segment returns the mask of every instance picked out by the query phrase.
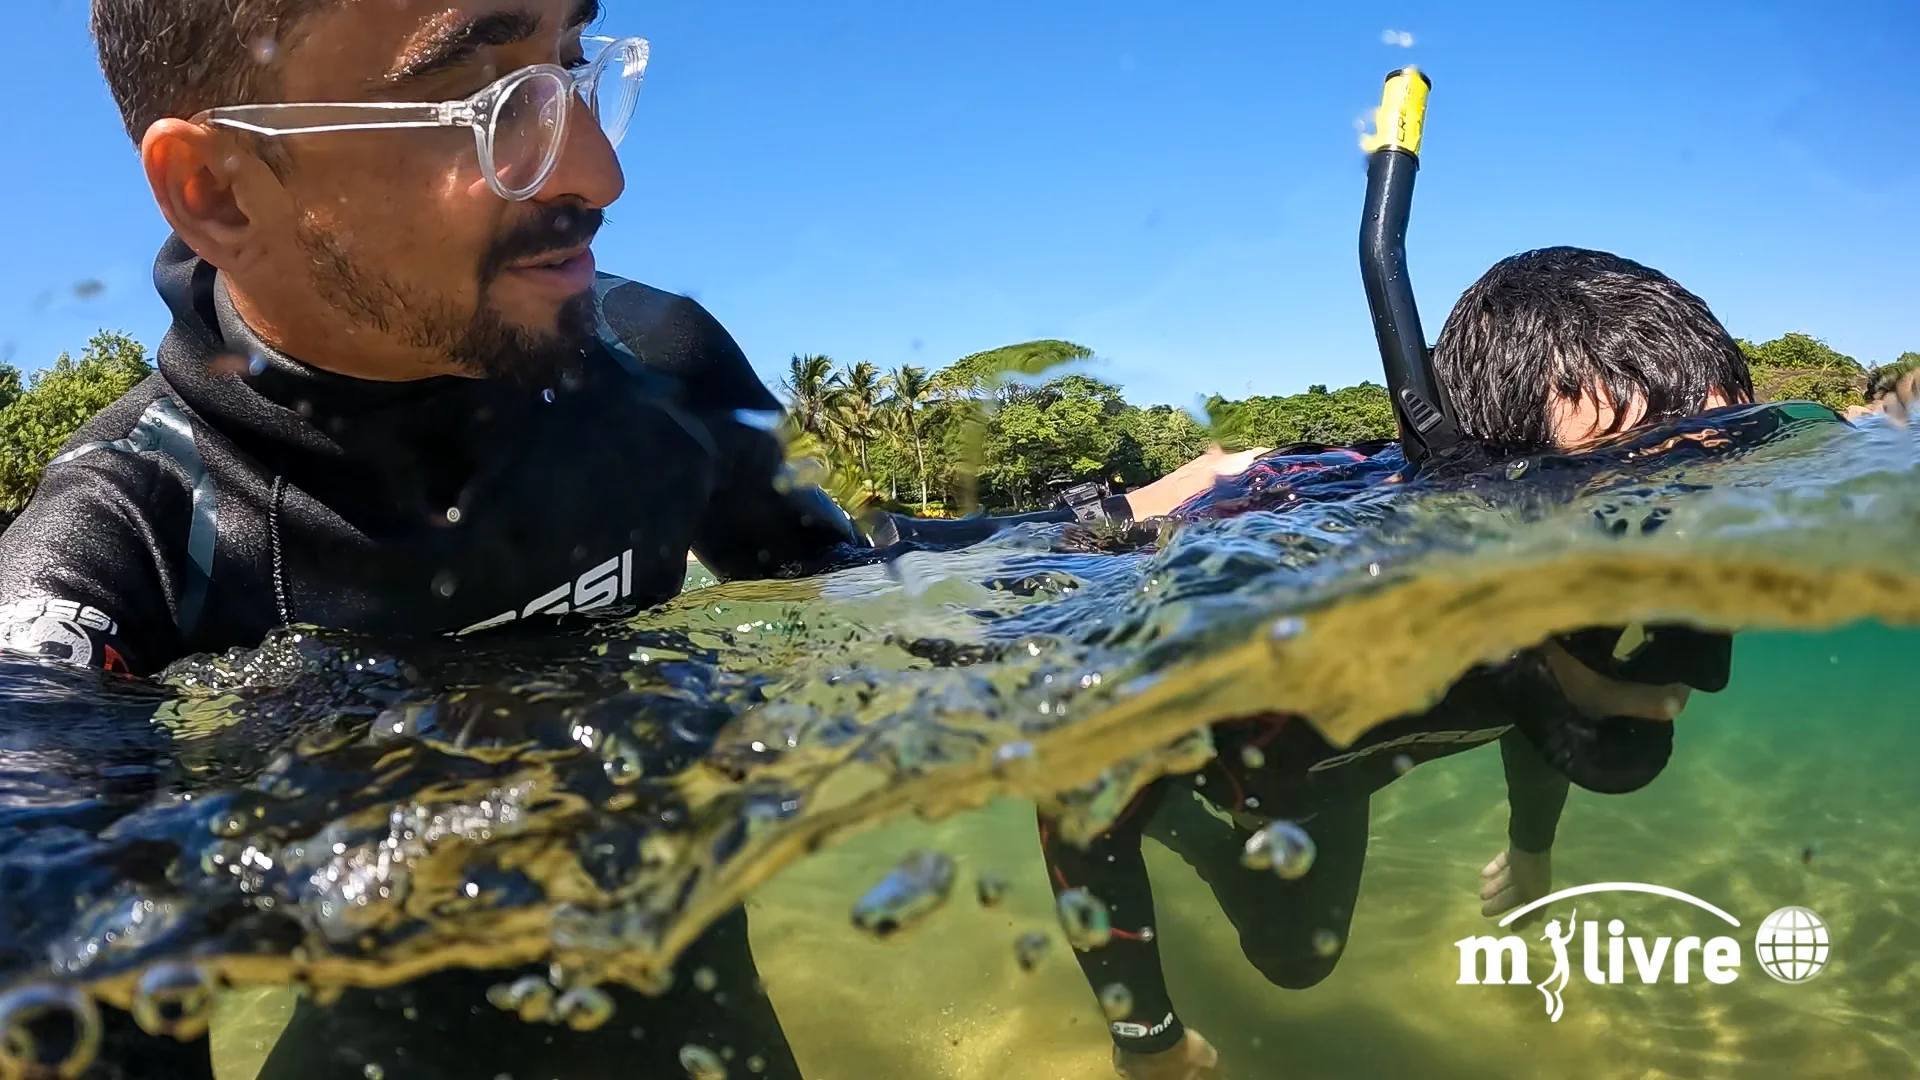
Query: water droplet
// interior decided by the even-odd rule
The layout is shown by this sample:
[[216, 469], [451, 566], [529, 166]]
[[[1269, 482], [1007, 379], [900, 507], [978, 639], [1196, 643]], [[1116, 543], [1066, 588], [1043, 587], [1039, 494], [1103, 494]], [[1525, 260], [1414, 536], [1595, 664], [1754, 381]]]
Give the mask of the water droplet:
[[590, 987], [574, 987], [561, 996], [554, 1006], [555, 1019], [578, 1031], [589, 1031], [601, 1027], [614, 1015], [616, 1007], [611, 997], [602, 988]]
[[80, 1076], [92, 1063], [101, 1042], [102, 1024], [95, 1002], [77, 988], [54, 983], [23, 986], [0, 995], [0, 1076], [30, 1078], [51, 1077], [66, 1080]]
[[261, 35], [250, 42], [249, 53], [254, 62], [264, 66], [272, 63], [278, 57], [278, 45], [274, 37], [270, 35]]
[[693, 974], [693, 982], [696, 988], [702, 992], [711, 993], [717, 985], [717, 976], [711, 968], [703, 966], [695, 970]]
[[1083, 889], [1067, 889], [1059, 895], [1057, 903], [1058, 916], [1069, 943], [1078, 951], [1088, 951], [1103, 947], [1111, 940], [1111, 925], [1107, 907], [1100, 899]]
[[1016, 959], [1023, 971], [1031, 972], [1040, 964], [1050, 949], [1050, 938], [1042, 931], [1030, 931], [1019, 935], [1014, 944]]
[[458, 524], [462, 519], [463, 515], [461, 510], [457, 507], [450, 507], [446, 509], [444, 516], [447, 524]]
[[1032, 761], [1036, 753], [1035, 746], [1029, 741], [1021, 740], [1000, 745], [994, 752], [992, 759], [993, 768], [997, 771], [1004, 771]]
[[695, 1044], [688, 1044], [683, 1046], [679, 1052], [679, 1061], [692, 1080], [725, 1080], [726, 1070], [719, 1056], [705, 1047]]
[[547, 403], [552, 403], [555, 399], [554, 391], [550, 388], [542, 390], [542, 400]]
[[1415, 763], [1409, 754], [1396, 754], [1391, 761], [1392, 767], [1397, 775], [1404, 776], [1414, 768]]
[[432, 580], [431, 586], [434, 593], [441, 598], [451, 598], [457, 589], [457, 578], [451, 571], [442, 569]]
[[1298, 825], [1289, 821], [1274, 821], [1248, 838], [1241, 862], [1251, 870], [1270, 870], [1283, 879], [1294, 880], [1304, 876], [1312, 867], [1316, 854], [1316, 847], [1310, 835]]
[[1098, 995], [1103, 1014], [1111, 1021], [1125, 1020], [1132, 1013], [1134, 1002], [1132, 992], [1123, 983], [1112, 983], [1101, 989]]
[[379, 1063], [369, 1062], [363, 1068], [362, 1072], [366, 1080], [384, 1080], [386, 1074], [384, 1069]]
[[132, 1005], [132, 1015], [143, 1030], [154, 1036], [170, 1036], [183, 1042], [196, 1040], [206, 1033], [217, 991], [214, 979], [202, 969], [192, 964], [168, 963], [149, 969], [139, 981]]
[[919, 922], [943, 905], [949, 897], [956, 869], [951, 858], [939, 852], [917, 851], [908, 856], [856, 904], [852, 912], [852, 921], [856, 927], [878, 938], [886, 938]]
[[1531, 463], [1526, 459], [1519, 459], [1509, 463], [1506, 468], [1506, 475], [1511, 480], [1518, 480], [1528, 472]]
[[1007, 881], [995, 875], [983, 874], [977, 879], [976, 888], [978, 901], [982, 907], [993, 907], [999, 904], [1003, 898], [1007, 888]]
[[1288, 616], [1276, 620], [1271, 626], [1269, 632], [1270, 638], [1277, 641], [1288, 640], [1299, 636], [1305, 630], [1304, 621], [1296, 617]]
[[1257, 770], [1263, 767], [1265, 763], [1265, 757], [1263, 752], [1259, 747], [1247, 746], [1242, 749], [1240, 757], [1245, 767], [1251, 770]]
[[1323, 958], [1331, 957], [1340, 951], [1342, 943], [1339, 935], [1333, 930], [1322, 928], [1314, 932], [1311, 939], [1312, 946], [1316, 954]]
[[268, 359], [263, 353], [255, 351], [249, 354], [248, 365], [248, 370], [251, 375], [258, 376], [264, 373], [268, 366]]

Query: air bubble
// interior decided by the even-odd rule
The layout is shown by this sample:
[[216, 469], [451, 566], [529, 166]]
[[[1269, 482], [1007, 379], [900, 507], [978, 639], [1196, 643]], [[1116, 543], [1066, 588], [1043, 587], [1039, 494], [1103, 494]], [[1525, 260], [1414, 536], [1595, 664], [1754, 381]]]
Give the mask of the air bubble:
[[688, 1044], [683, 1046], [679, 1052], [679, 1061], [691, 1080], [726, 1080], [726, 1070], [719, 1056], [705, 1047], [695, 1044]]
[[1509, 463], [1506, 468], [1506, 476], [1511, 480], [1519, 480], [1529, 471], [1530, 463], [1527, 459], [1520, 459]]
[[496, 984], [487, 991], [488, 1002], [503, 1011], [516, 1013], [521, 1020], [532, 1023], [545, 1021], [550, 1017], [554, 998], [554, 989], [548, 980], [529, 974], [509, 984]]
[[1316, 854], [1316, 846], [1310, 835], [1298, 825], [1289, 821], [1274, 821], [1248, 838], [1244, 848], [1242, 862], [1249, 869], [1270, 870], [1282, 879], [1295, 880], [1306, 875], [1312, 867]]
[[919, 851], [911, 854], [860, 900], [853, 909], [852, 920], [856, 927], [878, 938], [887, 938], [918, 923], [944, 904], [949, 896], [956, 871], [952, 858], [938, 852]]
[[1078, 951], [1089, 951], [1103, 947], [1111, 940], [1111, 924], [1106, 904], [1083, 888], [1067, 889], [1058, 896], [1057, 914], [1068, 941]]
[[0, 996], [0, 1077], [69, 1080], [83, 1074], [94, 1061], [103, 1034], [99, 1011], [91, 998], [77, 988], [53, 983], [24, 986]]
[[1030, 931], [1020, 935], [1015, 942], [1014, 949], [1017, 962], [1023, 971], [1032, 972], [1044, 959], [1050, 949], [1050, 938], [1042, 931]]
[[1121, 1021], [1130, 1016], [1133, 1010], [1134, 1001], [1132, 993], [1123, 983], [1112, 983], [1099, 990], [1099, 1001], [1103, 1014], [1111, 1021]]
[[215, 980], [204, 970], [192, 964], [167, 963], [148, 970], [139, 981], [132, 1005], [132, 1015], [141, 1028], [151, 1035], [172, 1037], [183, 1042], [195, 1041], [207, 1032], [217, 990]]
[[554, 1005], [554, 1018], [577, 1031], [589, 1031], [599, 1028], [612, 1018], [616, 1010], [613, 1000], [605, 991], [597, 987], [577, 987], [564, 993]]
[[978, 901], [982, 907], [993, 907], [998, 905], [1004, 897], [1008, 886], [1005, 880], [995, 875], [983, 874], [977, 878], [976, 891]]

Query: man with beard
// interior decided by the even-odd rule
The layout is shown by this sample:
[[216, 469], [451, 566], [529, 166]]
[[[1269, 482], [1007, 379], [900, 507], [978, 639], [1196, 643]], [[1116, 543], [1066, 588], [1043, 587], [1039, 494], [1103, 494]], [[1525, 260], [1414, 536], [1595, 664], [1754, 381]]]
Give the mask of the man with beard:
[[[297, 622], [385, 634], [446, 634], [620, 603], [652, 605], [679, 592], [690, 549], [722, 577], [760, 577], [813, 570], [859, 539], [845, 515], [817, 490], [779, 483], [783, 448], [754, 418], [779, 408], [726, 331], [694, 301], [597, 273], [590, 244], [625, 183], [613, 149], [631, 116], [647, 45], [584, 36], [595, 0], [94, 0], [92, 19], [102, 67], [171, 235], [156, 262], [155, 281], [174, 318], [151, 377], [84, 427], [0, 544], [0, 640], [15, 650], [140, 675], [186, 655], [258, 644], [269, 630]], [[410, 1077], [677, 1075], [684, 1043], [726, 1048], [765, 1077], [800, 1076], [747, 952], [745, 913], [724, 917], [682, 960], [719, 976], [703, 991], [686, 979], [663, 999], [617, 994], [617, 1021], [593, 1032], [525, 1025], [487, 1004], [486, 989], [514, 972], [444, 973], [392, 992], [351, 992], [330, 1010], [303, 1005], [262, 1076], [361, 1079], [376, 1064]], [[145, 1038], [114, 1012], [103, 1069], [138, 1076], [207, 1075], [207, 1049]]]

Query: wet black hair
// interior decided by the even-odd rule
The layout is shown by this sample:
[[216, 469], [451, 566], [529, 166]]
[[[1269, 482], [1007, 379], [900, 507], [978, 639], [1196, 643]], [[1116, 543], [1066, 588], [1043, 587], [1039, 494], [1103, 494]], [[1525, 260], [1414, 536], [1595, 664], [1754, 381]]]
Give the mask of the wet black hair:
[[291, 45], [301, 20], [339, 0], [93, 0], [90, 19], [100, 66], [129, 136], [138, 144], [153, 123], [164, 118], [189, 118], [209, 108], [267, 101], [274, 88], [274, 61]]
[[[1434, 350], [1434, 364], [1463, 429], [1472, 436], [1514, 446], [1547, 446], [1551, 441], [1550, 404], [1554, 398], [1575, 400], [1599, 385], [1613, 402], [1645, 401], [1644, 424], [1675, 419], [1703, 411], [1710, 394], [1717, 390], [1731, 402], [1750, 401], [1754, 390], [1744, 354], [1704, 301], [1658, 271], [1610, 253], [1568, 246], [1523, 252], [1497, 262], [1461, 296], [1446, 321]], [[1618, 409], [1611, 430], [1621, 428], [1627, 412]]]

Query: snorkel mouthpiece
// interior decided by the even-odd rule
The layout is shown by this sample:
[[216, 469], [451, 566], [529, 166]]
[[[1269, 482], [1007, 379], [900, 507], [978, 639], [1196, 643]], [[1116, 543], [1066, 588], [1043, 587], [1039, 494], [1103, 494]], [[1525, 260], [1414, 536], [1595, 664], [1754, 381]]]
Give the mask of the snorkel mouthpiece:
[[1407, 272], [1405, 238], [1431, 80], [1411, 66], [1388, 75], [1375, 118], [1375, 131], [1361, 138], [1361, 148], [1369, 154], [1368, 183], [1359, 244], [1362, 275], [1404, 454], [1413, 467], [1463, 438], [1450, 404], [1435, 375]]

